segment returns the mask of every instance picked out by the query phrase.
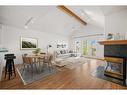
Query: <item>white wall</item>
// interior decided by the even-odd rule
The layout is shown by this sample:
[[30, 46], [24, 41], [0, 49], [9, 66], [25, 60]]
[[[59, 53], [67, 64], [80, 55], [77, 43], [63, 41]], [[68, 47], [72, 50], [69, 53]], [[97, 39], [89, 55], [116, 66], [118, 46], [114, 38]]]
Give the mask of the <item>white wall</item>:
[[78, 31], [74, 31], [74, 34], [72, 36], [74, 37], [81, 36], [85, 35], [84, 36], [93, 34], [97, 34], [104, 33], [104, 29], [90, 24], [88, 24], [80, 30]]
[[113, 34], [120, 33], [126, 33], [127, 31], [127, 10], [123, 10], [109, 15], [107, 15], [105, 17], [105, 32], [108, 33], [115, 33]]
[[21, 35], [23, 37], [28, 37], [37, 38], [38, 40], [38, 47], [42, 49], [42, 51], [46, 52], [44, 51], [46, 51], [46, 46], [50, 44], [52, 45], [52, 48], [50, 49], [55, 50], [56, 48], [56, 44], [60, 42], [68, 43], [68, 37], [59, 35], [58, 34], [48, 33], [48, 31], [43, 32], [39, 31], [37, 31], [21, 29], [9, 26], [5, 26], [4, 29], [4, 45], [3, 43], [4, 47], [5, 47], [9, 49], [9, 53], [13, 53], [15, 54], [17, 58], [16, 57], [16, 62], [14, 63], [22, 63], [22, 59], [21, 55], [24, 53], [30, 53], [33, 51], [29, 50], [20, 50], [20, 39]]
[[3, 27], [1, 23], [0, 25], [0, 47], [2, 47], [3, 39]]
[[[2, 28], [0, 24], [0, 48], [2, 45]], [[1, 56], [1, 52], [0, 54], [0, 82], [1, 80], [2, 70], [1, 66], [2, 67], [1, 63], [2, 61]]]
[[[73, 44], [71, 46], [74, 50], [74, 41], [77, 40], [81, 40], [81, 42], [82, 44], [84, 40], [94, 40], [99, 41], [104, 40], [105, 36], [106, 35], [100, 36], [95, 36], [83, 37], [81, 36], [85, 36], [97, 34], [105, 34], [104, 31], [104, 29], [96, 26], [90, 25], [88, 24], [87, 26], [82, 29], [78, 31], [75, 31], [72, 36], [72, 39], [69, 41], [73, 41], [73, 43], [71, 42]], [[98, 44], [97, 45], [97, 52], [96, 57], [99, 58], [103, 58], [104, 56], [104, 47], [102, 45]], [[82, 46], [81, 47], [82, 49]], [[83, 51], [82, 52], [83, 54]]]
[[[3, 67], [4, 64], [2, 63], [6, 63], [4, 61], [4, 56], [5, 52], [0, 52], [0, 82], [1, 80], [1, 79]], [[3, 26], [4, 25], [0, 24], [0, 48], [3, 47]]]
[[[88, 25], [83, 29], [79, 31], [75, 31], [73, 35], [72, 34], [72, 38], [74, 37], [83, 36], [94, 34], [104, 33], [104, 36], [100, 37], [91, 37], [81, 38], [81, 40], [85, 40], [85, 39], [89, 40], [93, 39], [100, 40], [106, 40], [105, 34], [109, 33], [113, 33], [115, 35], [117, 33], [125, 34], [126, 36], [125, 38], [127, 39], [127, 10], [123, 10], [121, 11], [107, 15], [105, 17], [105, 24], [104, 29], [102, 28], [97, 27], [92, 25]], [[99, 44], [98, 49], [99, 50], [97, 54], [97, 55], [102, 56], [103, 56], [104, 52], [104, 50], [103, 46], [100, 46]], [[74, 43], [70, 46], [73, 47], [74, 45]], [[72, 40], [74, 41], [74, 39], [71, 39]]]

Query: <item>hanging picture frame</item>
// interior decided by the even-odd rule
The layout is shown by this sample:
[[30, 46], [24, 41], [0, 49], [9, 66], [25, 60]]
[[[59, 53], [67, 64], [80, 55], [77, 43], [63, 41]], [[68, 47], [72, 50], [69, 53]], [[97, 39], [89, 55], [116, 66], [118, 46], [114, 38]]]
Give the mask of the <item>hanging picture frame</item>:
[[38, 47], [38, 40], [35, 38], [25, 37], [21, 37], [20, 44], [20, 45], [21, 50], [28, 49], [26, 50], [33, 49], [37, 49]]

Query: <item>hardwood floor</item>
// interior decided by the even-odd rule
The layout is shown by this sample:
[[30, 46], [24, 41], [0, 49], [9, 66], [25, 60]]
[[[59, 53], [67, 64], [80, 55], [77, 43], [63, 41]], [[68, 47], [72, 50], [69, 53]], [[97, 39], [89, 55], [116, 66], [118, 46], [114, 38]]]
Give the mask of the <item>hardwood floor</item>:
[[32, 83], [27, 85], [23, 85], [23, 84], [18, 74], [17, 73], [17, 77], [11, 80], [4, 80], [0, 82], [0, 88], [3, 89], [127, 89], [127, 87], [124, 87], [114, 83], [112, 83], [108, 81], [94, 77], [91, 74], [96, 68], [98, 66], [104, 63], [102, 62], [104, 61], [94, 59], [90, 59], [88, 62], [82, 65], [77, 67], [74, 69], [70, 69], [62, 68], [55, 74], [51, 76], [49, 76], [43, 79]]

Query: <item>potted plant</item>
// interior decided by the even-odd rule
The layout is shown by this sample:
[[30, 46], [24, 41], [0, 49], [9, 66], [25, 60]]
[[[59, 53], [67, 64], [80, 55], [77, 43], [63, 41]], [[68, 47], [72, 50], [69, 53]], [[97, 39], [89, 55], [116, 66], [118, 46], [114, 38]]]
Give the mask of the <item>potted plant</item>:
[[34, 54], [37, 56], [40, 52], [41, 50], [42, 49], [38, 48], [34, 50], [33, 53]]

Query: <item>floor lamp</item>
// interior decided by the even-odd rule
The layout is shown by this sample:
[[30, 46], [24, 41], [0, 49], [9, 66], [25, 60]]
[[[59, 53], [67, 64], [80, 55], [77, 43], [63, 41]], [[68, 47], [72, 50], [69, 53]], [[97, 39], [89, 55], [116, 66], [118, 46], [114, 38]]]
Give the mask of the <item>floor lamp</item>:
[[49, 48], [53, 47], [50, 45], [48, 45], [47, 48], [47, 56], [48, 54]]

